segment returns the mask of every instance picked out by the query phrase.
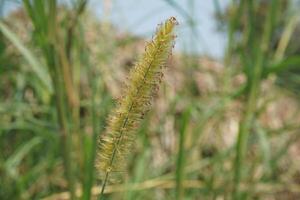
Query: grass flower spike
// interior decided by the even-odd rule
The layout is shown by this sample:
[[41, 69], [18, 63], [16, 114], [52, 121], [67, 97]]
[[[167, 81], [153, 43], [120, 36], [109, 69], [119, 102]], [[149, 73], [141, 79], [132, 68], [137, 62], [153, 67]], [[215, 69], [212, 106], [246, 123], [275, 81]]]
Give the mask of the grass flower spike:
[[163, 74], [162, 70], [165, 65], [167, 59], [170, 54], [174, 44], [175, 35], [174, 34], [174, 28], [177, 23], [176, 18], [172, 17], [163, 24], [160, 25], [153, 40], [147, 44], [144, 53], [129, 74], [129, 82], [124, 92], [124, 96], [119, 100], [117, 108], [111, 113], [106, 131], [99, 141], [98, 157], [96, 165], [100, 174], [103, 174], [104, 185], [103, 190], [110, 174], [116, 172], [122, 172], [126, 157], [133, 142], [135, 137], [135, 133], [138, 126], [145, 113], [149, 110], [152, 100], [157, 90]]

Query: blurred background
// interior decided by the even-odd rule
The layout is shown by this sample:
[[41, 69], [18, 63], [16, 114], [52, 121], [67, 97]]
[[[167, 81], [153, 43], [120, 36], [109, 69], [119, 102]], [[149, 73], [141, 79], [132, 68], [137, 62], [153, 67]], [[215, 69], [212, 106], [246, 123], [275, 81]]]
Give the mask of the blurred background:
[[300, 117], [299, 113], [300, 71], [300, 0], [212, 0], [208, 1], [186, 0], [72, 0], [0, 0], [0, 200], [25, 199], [84, 199], [97, 199], [101, 184], [94, 163], [97, 152], [97, 137], [104, 133], [107, 117], [116, 104], [116, 99], [122, 96], [122, 89], [131, 68], [144, 50], [146, 42], [152, 38], [159, 24], [172, 16], [176, 17], [179, 23], [174, 51], [169, 59], [161, 87], [150, 111], [137, 131], [135, 143], [125, 164], [127, 170], [122, 173], [122, 179], [112, 181], [105, 189], [107, 199], [182, 200], [214, 199], [219, 200], [234, 199], [291, 200], [300, 199]]

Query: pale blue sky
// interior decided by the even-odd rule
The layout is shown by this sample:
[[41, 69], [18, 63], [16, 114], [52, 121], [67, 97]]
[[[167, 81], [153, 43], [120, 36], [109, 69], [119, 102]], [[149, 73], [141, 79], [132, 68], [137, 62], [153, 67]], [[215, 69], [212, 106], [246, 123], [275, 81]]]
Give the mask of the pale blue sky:
[[[176, 45], [177, 50], [181, 50], [189, 52], [191, 51], [209, 55], [218, 58], [222, 58], [226, 42], [226, 35], [216, 31], [216, 22], [214, 18], [214, 13], [215, 9], [214, 4], [214, 0], [178, 0], [176, 1], [184, 11], [195, 19], [196, 25], [196, 34], [193, 36], [191, 29], [187, 24], [185, 16], [168, 4], [166, 0], [112, 0], [111, 12], [110, 20], [122, 30], [132, 32], [135, 34], [147, 37], [151, 37], [158, 23], [159, 23], [171, 16], [175, 16], [180, 23], [178, 30], [178, 41]], [[103, 1], [95, 0], [91, 0], [90, 5], [99, 17], [103, 18]], [[229, 2], [229, 0], [219, 0], [220, 6], [223, 9]]]
[[[178, 35], [176, 46], [177, 51], [195, 52], [211, 56], [217, 58], [222, 58], [226, 42], [226, 34], [217, 32], [216, 29], [216, 22], [214, 18], [214, 0], [175, 0], [180, 7], [184, 10], [185, 14], [193, 17], [195, 24], [194, 35], [188, 23], [185, 16], [169, 4], [166, 2], [169, 0], [90, 0], [89, 5], [89, 9], [96, 13], [100, 20], [104, 18], [104, 2], [111, 2], [111, 8], [108, 19], [122, 31], [131, 32], [136, 35], [143, 36], [147, 38], [151, 37], [158, 24], [171, 16], [175, 16], [178, 20], [180, 24], [177, 31]], [[19, 3], [11, 3], [12, 0], [8, 0], [4, 11], [6, 14], [10, 10], [16, 7]], [[218, 0], [222, 9], [228, 4], [230, 0]]]

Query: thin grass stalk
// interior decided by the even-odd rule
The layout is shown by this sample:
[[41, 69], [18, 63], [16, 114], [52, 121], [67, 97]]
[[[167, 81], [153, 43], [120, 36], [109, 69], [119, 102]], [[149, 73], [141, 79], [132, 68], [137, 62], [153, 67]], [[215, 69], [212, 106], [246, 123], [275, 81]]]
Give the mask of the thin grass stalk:
[[56, 99], [56, 106], [57, 108], [59, 125], [61, 130], [61, 141], [63, 149], [63, 157], [64, 165], [66, 176], [68, 182], [68, 186], [70, 193], [70, 195], [71, 199], [75, 199], [75, 179], [73, 171], [74, 171], [72, 165], [72, 160], [71, 151], [72, 153], [71, 144], [72, 146], [71, 139], [70, 140], [71, 136], [70, 130], [68, 124], [68, 119], [65, 108], [66, 108], [64, 97], [63, 87], [62, 89], [63, 82], [61, 77], [57, 77], [57, 79], [55, 79]]
[[68, 184], [71, 199], [76, 199], [75, 192], [75, 178], [72, 164], [71, 147], [72, 143], [72, 139], [69, 125], [70, 119], [68, 114], [68, 110], [69, 106], [67, 103], [64, 78], [62, 76], [62, 70], [61, 72], [59, 57], [56, 51], [55, 42], [57, 42], [56, 38], [57, 34], [56, 13], [57, 4], [56, 0], [42, 1], [37, 0], [31, 1], [27, 0], [23, 0], [24, 6], [33, 24], [36, 31], [36, 36], [38, 39], [38, 44], [43, 53], [49, 70], [51, 79], [54, 86], [55, 96], [55, 100], [57, 112], [59, 128], [61, 135], [62, 152], [65, 173]]
[[92, 97], [92, 104], [91, 108], [92, 116], [92, 120], [93, 134], [91, 140], [91, 145], [88, 151], [87, 157], [85, 161], [86, 165], [86, 173], [84, 178], [83, 191], [82, 200], [88, 200], [91, 198], [91, 194], [94, 181], [95, 167], [95, 162], [97, 146], [97, 141], [98, 133], [103, 131], [103, 126], [105, 123], [105, 117], [107, 112], [108, 102], [106, 98], [103, 98], [99, 106], [103, 109], [100, 125], [96, 113], [98, 105], [96, 103], [96, 96], [97, 92], [96, 81], [93, 81], [92, 88], [93, 92]]
[[234, 189], [232, 195], [232, 199], [240, 200], [241, 195], [240, 191], [242, 176], [242, 171], [245, 165], [244, 164], [247, 151], [247, 144], [249, 136], [257, 106], [257, 101], [259, 94], [261, 78], [264, 60], [266, 56], [269, 45], [272, 32], [274, 24], [274, 19], [276, 15], [278, 0], [273, 0], [269, 9], [268, 16], [265, 23], [265, 27], [262, 39], [261, 46], [257, 50], [256, 62], [255, 62], [253, 75], [252, 80], [247, 80], [250, 85], [250, 89], [247, 100], [245, 114], [240, 124], [240, 125], [236, 147], [236, 156], [234, 166]]
[[[228, 43], [226, 51], [225, 60], [225, 64], [226, 66], [230, 65], [231, 61], [231, 57], [233, 54], [234, 42], [234, 38], [235, 34], [234, 34], [238, 25], [238, 23], [243, 11], [245, 3], [245, 0], [241, 0], [238, 7], [235, 11], [230, 19], [229, 23], [228, 34]], [[236, 1], [235, 3], [237, 3]]]
[[96, 101], [95, 103], [96, 86], [95, 81], [93, 81], [92, 90], [92, 109], [91, 107], [92, 115], [92, 123], [93, 131], [92, 142], [91, 147], [89, 153], [91, 156], [86, 159], [87, 165], [87, 170], [86, 170], [88, 173], [84, 181], [83, 190], [82, 200], [89, 200], [91, 196], [91, 189], [93, 185], [94, 166], [94, 162], [96, 153], [96, 144], [98, 132], [97, 120], [96, 111]]
[[185, 146], [186, 130], [190, 116], [190, 109], [188, 109], [188, 110], [184, 112], [181, 120], [181, 124], [179, 132], [179, 147], [177, 160], [176, 167], [176, 200], [180, 200], [184, 199], [184, 189], [183, 185], [185, 170], [185, 152], [186, 154]]

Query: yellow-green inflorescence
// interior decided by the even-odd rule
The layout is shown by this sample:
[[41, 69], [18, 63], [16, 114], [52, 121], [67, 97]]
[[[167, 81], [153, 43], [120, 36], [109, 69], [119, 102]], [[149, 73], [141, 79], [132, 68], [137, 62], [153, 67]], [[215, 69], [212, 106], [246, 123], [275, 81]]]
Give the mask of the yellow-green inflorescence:
[[109, 118], [107, 127], [105, 133], [99, 138], [99, 146], [96, 165], [101, 176], [103, 175], [102, 179], [108, 179], [108, 175], [114, 173], [119, 172], [124, 170], [123, 167], [126, 162], [125, 159], [135, 138], [135, 133], [143, 117], [149, 108], [150, 108], [151, 102], [157, 90], [163, 74], [163, 69], [174, 45], [174, 41], [175, 37], [174, 33], [174, 29], [177, 22], [175, 18], [171, 16], [164, 24], [160, 25], [154, 37], [150, 43], [147, 43], [144, 54], [142, 56], [132, 69], [129, 75], [129, 81], [122, 98], [120, 98], [118, 106], [114, 109]]

